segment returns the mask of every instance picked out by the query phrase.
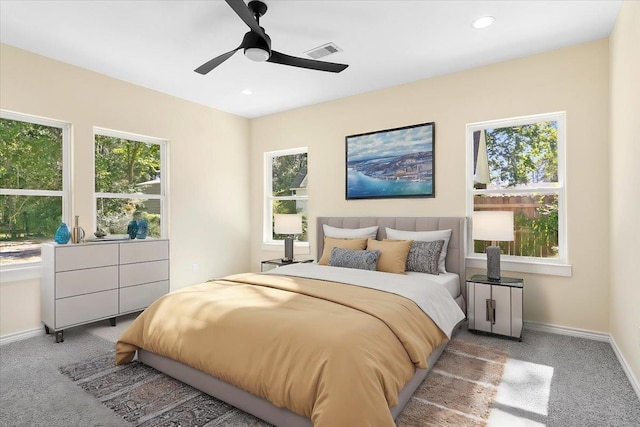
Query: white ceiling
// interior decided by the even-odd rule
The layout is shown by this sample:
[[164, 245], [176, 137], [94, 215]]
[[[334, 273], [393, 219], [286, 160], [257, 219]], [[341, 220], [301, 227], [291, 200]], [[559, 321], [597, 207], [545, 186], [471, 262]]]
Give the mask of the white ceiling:
[[[142, 86], [242, 116], [251, 118], [453, 72], [607, 37], [615, 22], [622, 0], [490, 1], [477, 0], [459, 1], [359, 1], [266, 0], [269, 9], [260, 22], [272, 39], [272, 49], [291, 55], [304, 57], [304, 52], [328, 42], [335, 43], [344, 50], [323, 59], [350, 65], [340, 74], [328, 73], [248, 60], [240, 52], [205, 76], [195, 73], [194, 69], [210, 59], [237, 47], [248, 28], [224, 1], [134, 1], [120, 0], [30, 1], [0, 0], [0, 42]], [[484, 14], [496, 17], [495, 25], [483, 30], [473, 30], [470, 22]], [[253, 90], [251, 95], [240, 94], [246, 88]]]

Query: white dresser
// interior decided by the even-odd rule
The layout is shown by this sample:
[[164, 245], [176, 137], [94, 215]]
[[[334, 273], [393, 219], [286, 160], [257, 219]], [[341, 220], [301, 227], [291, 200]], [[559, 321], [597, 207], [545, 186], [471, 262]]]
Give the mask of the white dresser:
[[143, 240], [111, 241], [61, 245], [54, 243], [42, 244], [41, 317], [47, 333], [56, 332], [56, 342], [64, 342], [63, 331], [67, 328], [109, 318], [114, 327], [116, 316], [142, 310], [158, 298], [169, 291], [169, 241], [162, 239], [147, 239]]

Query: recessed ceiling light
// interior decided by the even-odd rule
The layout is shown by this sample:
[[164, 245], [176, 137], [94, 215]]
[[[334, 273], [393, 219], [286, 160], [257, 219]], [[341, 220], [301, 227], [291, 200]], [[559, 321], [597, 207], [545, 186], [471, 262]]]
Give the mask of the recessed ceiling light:
[[473, 21], [472, 26], [473, 28], [478, 29], [483, 29], [488, 27], [494, 23], [496, 19], [492, 16], [483, 16]]
[[252, 90], [250, 89], [243, 89], [241, 92], [241, 94], [246, 95], [250, 95], [252, 94]]

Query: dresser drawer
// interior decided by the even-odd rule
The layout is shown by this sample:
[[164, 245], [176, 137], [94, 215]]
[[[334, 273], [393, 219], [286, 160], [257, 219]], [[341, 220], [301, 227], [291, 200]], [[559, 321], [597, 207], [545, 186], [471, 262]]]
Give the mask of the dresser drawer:
[[169, 280], [169, 261], [167, 260], [150, 262], [121, 265], [120, 268], [120, 288], [165, 280]]
[[124, 288], [120, 290], [120, 313], [124, 313], [132, 311], [141, 310], [147, 307], [157, 299], [168, 292], [169, 288], [169, 281], [162, 281], [160, 282], [152, 283]]
[[55, 268], [56, 272], [118, 265], [118, 244], [84, 244], [86, 245], [68, 246], [57, 246], [55, 252]]
[[122, 243], [120, 245], [120, 264], [138, 263], [143, 262], [161, 260], [165, 260], [169, 258], [169, 248], [168, 241], [164, 240], [156, 241], [150, 240], [152, 241], [142, 241]]
[[56, 273], [56, 284], [55, 297], [56, 299], [102, 291], [112, 289], [117, 289], [118, 285], [118, 266], [111, 266], [105, 267], [68, 271]]
[[56, 322], [55, 329], [59, 329], [78, 324], [109, 317], [115, 317], [118, 313], [118, 289], [55, 300], [56, 302]]

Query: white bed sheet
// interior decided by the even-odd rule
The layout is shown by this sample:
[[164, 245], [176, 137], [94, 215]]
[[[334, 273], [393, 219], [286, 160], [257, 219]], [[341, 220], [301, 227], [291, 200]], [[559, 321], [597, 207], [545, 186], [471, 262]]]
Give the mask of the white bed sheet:
[[413, 301], [426, 313], [441, 330], [450, 338], [453, 330], [465, 317], [461, 309], [443, 285], [432, 280], [425, 276], [439, 277], [435, 275], [423, 274], [419, 276], [397, 274], [348, 268], [324, 266], [313, 263], [297, 263], [270, 270], [267, 274], [294, 276], [306, 278], [324, 280], [369, 288], [397, 294]]
[[455, 299], [459, 296], [461, 292], [460, 287], [460, 279], [458, 274], [449, 272], [445, 273], [441, 273], [437, 275], [433, 275], [425, 273], [415, 272], [406, 272], [406, 275], [419, 277], [423, 277], [427, 280], [435, 282], [440, 284], [448, 291], [451, 296]]

